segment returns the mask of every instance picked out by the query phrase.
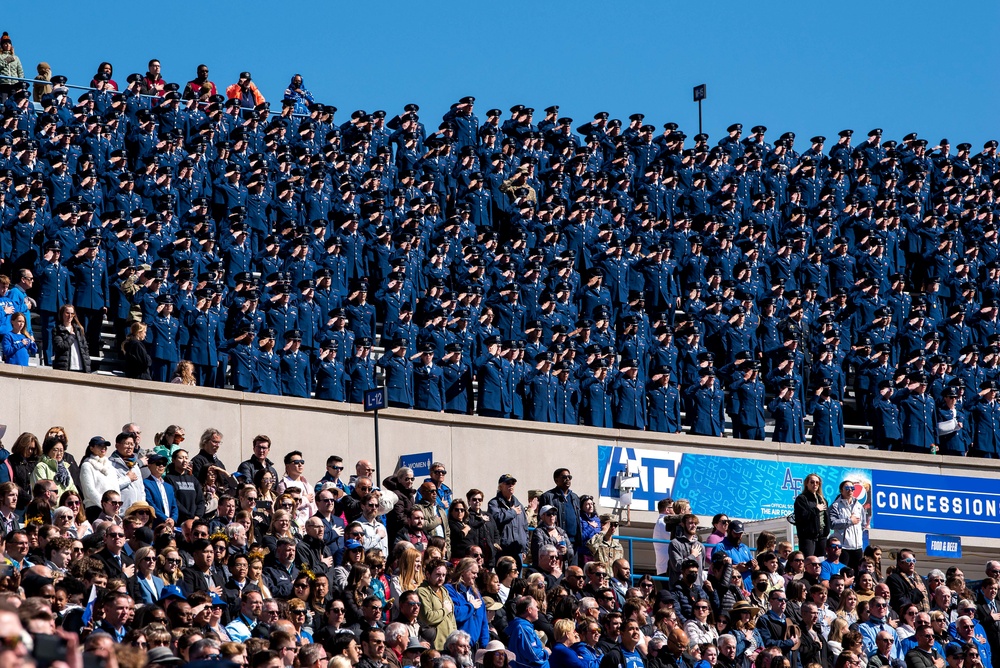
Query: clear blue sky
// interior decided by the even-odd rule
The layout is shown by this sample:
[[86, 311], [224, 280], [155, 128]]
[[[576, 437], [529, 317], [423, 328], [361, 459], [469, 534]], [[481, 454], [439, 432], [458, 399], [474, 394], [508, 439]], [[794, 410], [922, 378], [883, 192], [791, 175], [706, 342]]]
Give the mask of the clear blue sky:
[[730, 122], [768, 125], [771, 139], [784, 130], [794, 130], [802, 143], [815, 133], [831, 137], [847, 126], [863, 136], [871, 127], [882, 126], [890, 139], [914, 130], [933, 143], [946, 136], [954, 144], [969, 140], [978, 150], [986, 139], [1000, 138], [1000, 74], [1000, 1], [984, 0], [954, 3], [845, 0], [837, 3], [775, 1], [762, 3], [712, 2], [487, 2], [314, 0], [299, 2], [188, 0], [154, 3], [52, 1], [43, 6], [16, 0], [5, 9], [0, 29], [9, 31], [27, 72], [43, 59], [72, 82], [88, 83], [100, 60], [112, 61], [119, 84], [153, 57], [161, 59], [165, 79], [182, 83], [193, 77], [197, 63], [205, 62], [219, 87], [233, 82], [240, 70], [250, 70], [268, 100], [279, 99], [292, 73], [299, 72], [318, 100], [338, 105], [340, 121], [355, 109], [398, 111], [407, 101], [420, 103], [422, 121], [435, 126], [451, 102], [466, 94], [477, 96], [477, 112], [522, 103], [540, 110], [554, 102], [580, 123], [602, 109], [621, 119], [639, 110], [654, 124], [675, 121], [692, 136], [697, 130], [697, 105], [690, 100], [692, 85], [708, 84], [703, 123], [715, 143]]

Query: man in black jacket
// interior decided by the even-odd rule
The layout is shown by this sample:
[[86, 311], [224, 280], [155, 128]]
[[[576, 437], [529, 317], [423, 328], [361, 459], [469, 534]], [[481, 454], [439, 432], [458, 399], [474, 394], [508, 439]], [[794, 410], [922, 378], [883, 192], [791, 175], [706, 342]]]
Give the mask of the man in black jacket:
[[223, 574], [212, 569], [215, 559], [215, 552], [210, 540], [198, 539], [191, 544], [191, 554], [194, 561], [194, 565], [184, 570], [184, 581], [187, 592], [204, 591], [222, 596], [225, 580]]
[[578, 554], [582, 545], [581, 504], [580, 498], [571, 488], [573, 476], [568, 468], [560, 468], [554, 471], [553, 476], [555, 487], [542, 494], [539, 499], [539, 507], [550, 505], [556, 508], [558, 512], [558, 524], [568, 535], [573, 542], [574, 551]]
[[926, 598], [926, 586], [920, 576], [916, 572], [916, 561], [914, 553], [906, 548], [898, 552], [895, 571], [887, 577], [885, 582], [890, 589], [890, 606], [896, 610], [901, 610], [904, 605], [916, 604], [919, 608]]
[[121, 579], [126, 580], [135, 574], [134, 560], [123, 551], [126, 539], [124, 529], [116, 525], [108, 525], [104, 538], [104, 548], [96, 556], [103, 564], [109, 579]]
[[237, 471], [242, 477], [241, 483], [253, 483], [254, 477], [259, 470], [266, 469], [271, 473], [276, 482], [281, 479], [276, 470], [273, 463], [268, 457], [271, 447], [271, 442], [268, 436], [264, 435], [259, 435], [254, 438], [252, 447], [253, 453], [249, 459], [241, 463]]

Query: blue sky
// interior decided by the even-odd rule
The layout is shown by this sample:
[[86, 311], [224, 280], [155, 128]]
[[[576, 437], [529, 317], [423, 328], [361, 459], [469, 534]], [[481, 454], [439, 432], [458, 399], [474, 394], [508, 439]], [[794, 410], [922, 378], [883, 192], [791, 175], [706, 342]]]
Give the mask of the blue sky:
[[318, 100], [339, 106], [341, 121], [354, 109], [398, 111], [407, 101], [420, 103], [422, 121], [434, 126], [454, 99], [475, 94], [479, 116], [494, 105], [505, 110], [517, 102], [540, 109], [554, 103], [580, 123], [602, 109], [621, 119], [638, 110], [658, 126], [673, 120], [692, 136], [697, 130], [697, 106], [691, 99], [692, 85], [708, 84], [703, 125], [715, 143], [730, 122], [768, 125], [770, 138], [791, 129], [803, 142], [816, 133], [831, 137], [847, 126], [862, 134], [879, 125], [892, 139], [914, 130], [934, 144], [943, 137], [980, 146], [988, 139], [999, 138], [1000, 79], [995, 65], [1000, 59], [1000, 4], [994, 0], [951, 3], [876, 1], [739, 3], [733, 2], [498, 2], [390, 1], [377, 3], [322, 0], [289, 3], [179, 0], [152, 4], [118, 2], [84, 3], [55, 0], [41, 9], [22, 0], [5, 10], [1, 29], [8, 31], [28, 72], [42, 59], [73, 82], [88, 83], [100, 60], [112, 61], [120, 84], [131, 71], [143, 72], [150, 57], [160, 58], [166, 80], [182, 83], [193, 77], [197, 63], [206, 62], [217, 85], [231, 84], [241, 70], [249, 69], [268, 100], [278, 100], [293, 73], [299, 72]]

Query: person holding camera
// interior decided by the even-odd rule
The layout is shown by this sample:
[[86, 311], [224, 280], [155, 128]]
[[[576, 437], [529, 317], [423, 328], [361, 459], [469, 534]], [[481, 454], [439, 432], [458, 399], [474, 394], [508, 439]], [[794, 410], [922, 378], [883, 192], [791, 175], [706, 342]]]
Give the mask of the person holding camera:
[[619, 540], [615, 537], [619, 529], [619, 521], [610, 514], [602, 514], [600, 518], [601, 528], [600, 532], [591, 537], [587, 545], [595, 561], [604, 565], [606, 570], [610, 570], [615, 561], [624, 557], [624, 550]]

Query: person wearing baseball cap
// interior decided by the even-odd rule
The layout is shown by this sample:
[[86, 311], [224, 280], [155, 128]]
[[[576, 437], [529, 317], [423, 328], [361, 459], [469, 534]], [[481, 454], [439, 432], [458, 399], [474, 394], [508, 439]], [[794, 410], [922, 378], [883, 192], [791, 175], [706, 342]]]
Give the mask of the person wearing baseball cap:
[[499, 477], [497, 495], [488, 503], [488, 512], [495, 522], [500, 535], [501, 556], [512, 556], [517, 560], [519, 565], [523, 564], [529, 544], [527, 518], [524, 505], [520, 502], [514, 494], [515, 486], [518, 480], [510, 473], [504, 473]]

